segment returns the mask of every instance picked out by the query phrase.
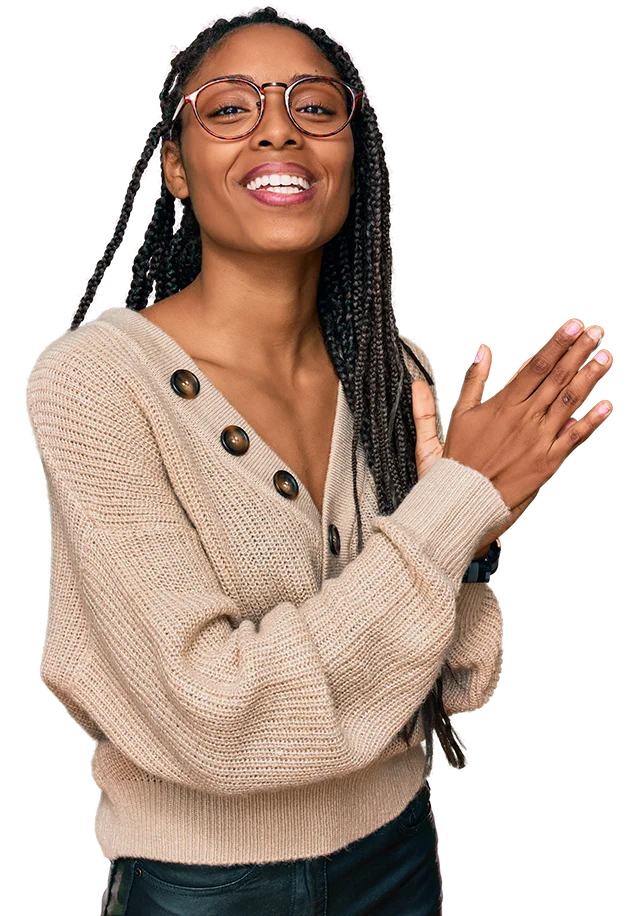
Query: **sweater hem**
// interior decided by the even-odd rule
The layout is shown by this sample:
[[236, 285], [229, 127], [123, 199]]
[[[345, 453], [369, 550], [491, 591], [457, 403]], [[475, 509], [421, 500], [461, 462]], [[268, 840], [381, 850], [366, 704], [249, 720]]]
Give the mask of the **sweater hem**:
[[95, 822], [96, 837], [105, 857], [112, 860], [119, 857], [139, 857], [190, 864], [228, 865], [279, 862], [329, 855], [384, 826], [400, 814], [422, 785], [425, 754], [422, 743], [345, 777], [276, 792], [254, 793], [244, 796], [222, 796], [193, 791], [178, 784], [155, 779], [145, 782], [103, 784]]

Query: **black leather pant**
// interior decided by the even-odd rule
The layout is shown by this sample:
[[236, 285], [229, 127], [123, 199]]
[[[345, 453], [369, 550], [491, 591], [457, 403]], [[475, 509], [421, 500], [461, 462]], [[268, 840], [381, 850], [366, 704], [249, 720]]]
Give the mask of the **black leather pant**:
[[372, 833], [329, 855], [291, 861], [232, 865], [192, 865], [141, 858], [117, 858], [111, 862], [107, 889], [103, 895], [101, 916], [245, 916], [250, 913], [265, 916], [426, 916], [441, 916], [442, 889], [435, 823], [431, 806], [429, 785], [425, 784], [399, 816]]

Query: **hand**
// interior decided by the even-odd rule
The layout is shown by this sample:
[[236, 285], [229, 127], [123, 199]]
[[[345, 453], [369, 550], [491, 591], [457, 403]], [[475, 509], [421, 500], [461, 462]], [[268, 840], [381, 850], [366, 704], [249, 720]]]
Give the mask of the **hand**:
[[[497, 539], [500, 547], [499, 536], [509, 529], [525, 510], [532, 502], [538, 493], [540, 488], [538, 488], [534, 493], [518, 506], [514, 507], [511, 511], [507, 521], [481, 543], [473, 558], [475, 560], [485, 557], [490, 546]], [[557, 435], [556, 439], [574, 424], [578, 422], [575, 418], [569, 418]], [[510, 381], [530, 362], [531, 357], [522, 364]], [[429, 390], [429, 385], [426, 384]]]
[[590, 436], [609, 414], [600, 414], [596, 405], [579, 421], [568, 423], [572, 410], [583, 402], [592, 389], [612, 365], [612, 357], [608, 351], [601, 351], [606, 362], [590, 360], [585, 367], [579, 368], [604, 332], [596, 326], [596, 341], [590, 337], [579, 322], [579, 330], [573, 334], [563, 327], [517, 372], [506, 386], [490, 399], [481, 404], [481, 397], [491, 362], [490, 348], [484, 347], [481, 361], [468, 367], [460, 396], [452, 415], [443, 447], [442, 457], [450, 457], [486, 475], [499, 491], [508, 507], [516, 508], [550, 479], [570, 453]]
[[[418, 475], [418, 480], [422, 478], [437, 459], [442, 456], [443, 444], [438, 437], [436, 421], [436, 407], [431, 387], [424, 378], [412, 382], [412, 403], [416, 432], [416, 447], [415, 452]], [[519, 505], [512, 509], [506, 522], [496, 529], [479, 545], [473, 559], [480, 559], [486, 555], [490, 545], [509, 529], [531, 503], [537, 494], [538, 490]], [[577, 421], [573, 419], [568, 421], [566, 427]], [[527, 364], [523, 363], [519, 372]]]
[[[419, 480], [428, 471], [431, 466], [443, 453], [443, 444], [438, 437], [436, 420], [437, 410], [430, 385], [423, 378], [412, 382], [412, 405], [416, 431], [416, 447], [415, 454]], [[541, 488], [537, 488], [530, 496], [512, 509], [506, 522], [499, 528], [493, 530], [477, 548], [474, 559], [479, 559], [485, 556], [491, 543], [508, 530], [532, 502]], [[556, 434], [557, 440], [578, 421], [571, 416]], [[531, 357], [523, 363], [510, 380], [509, 384], [534, 357]]]

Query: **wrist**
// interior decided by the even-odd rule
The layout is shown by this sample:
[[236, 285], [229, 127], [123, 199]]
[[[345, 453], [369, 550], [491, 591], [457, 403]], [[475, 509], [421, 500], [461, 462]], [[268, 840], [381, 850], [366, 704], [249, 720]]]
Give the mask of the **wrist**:
[[473, 561], [484, 559], [486, 556], [490, 546], [496, 540], [498, 546], [500, 549], [500, 540], [497, 538], [491, 541], [487, 541], [482, 544], [479, 548], [476, 553], [473, 557]]

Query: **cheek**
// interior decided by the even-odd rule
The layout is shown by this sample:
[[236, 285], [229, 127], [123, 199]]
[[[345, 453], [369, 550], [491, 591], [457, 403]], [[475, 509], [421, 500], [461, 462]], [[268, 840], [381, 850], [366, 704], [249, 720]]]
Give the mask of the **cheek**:
[[222, 141], [217, 142], [212, 139], [211, 144], [199, 134], [189, 136], [190, 142], [185, 145], [183, 160], [191, 199], [196, 207], [198, 200], [203, 201], [214, 199], [219, 200], [224, 197], [229, 181], [229, 174], [237, 158], [238, 151], [233, 149], [234, 144], [225, 145]]
[[227, 150], [209, 151], [198, 157], [194, 156], [186, 172], [192, 205], [199, 224], [212, 236], [228, 236], [233, 226], [237, 205], [236, 196], [242, 192], [236, 186], [231, 176], [236, 156], [231, 156]]

